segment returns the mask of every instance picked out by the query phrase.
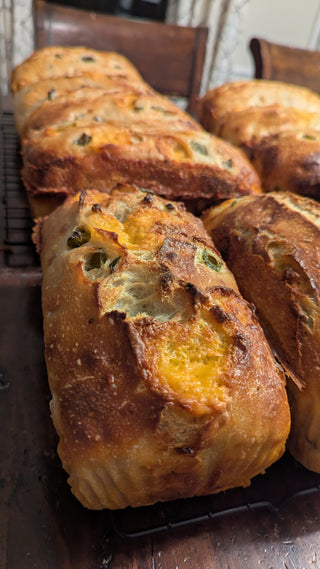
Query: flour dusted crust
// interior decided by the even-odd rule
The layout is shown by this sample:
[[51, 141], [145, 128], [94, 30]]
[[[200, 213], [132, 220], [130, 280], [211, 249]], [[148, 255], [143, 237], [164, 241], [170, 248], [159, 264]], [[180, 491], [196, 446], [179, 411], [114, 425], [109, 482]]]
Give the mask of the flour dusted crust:
[[245, 155], [236, 148], [205, 132], [195, 120], [165, 97], [156, 92], [140, 78], [139, 74], [130, 73], [131, 64], [116, 54], [88, 51], [84, 48], [45, 48], [36, 52], [14, 71], [12, 81], [16, 122], [21, 139], [23, 162], [23, 178], [35, 218], [48, 213], [69, 195], [86, 188], [107, 189], [109, 185], [108, 179], [142, 184], [166, 197], [184, 200], [192, 211], [198, 212], [208, 205], [230, 197], [261, 191], [259, 177]]
[[63, 77], [74, 77], [89, 73], [98, 73], [103, 75], [120, 77], [135, 82], [143, 82], [141, 75], [135, 67], [128, 59], [120, 54], [112, 52], [104, 52], [81, 46], [77, 47], [47, 46], [32, 53], [30, 57], [15, 68], [12, 73], [11, 84], [13, 94], [28, 86], [34, 85], [40, 81], [47, 79], [55, 79]]
[[283, 454], [290, 421], [283, 375], [276, 364], [264, 335], [252, 310], [240, 295], [233, 277], [226, 267], [199, 220], [185, 211], [183, 206], [129, 186], [115, 188], [110, 194], [94, 191], [87, 191], [69, 198], [47, 218], [38, 222], [35, 237], [41, 256], [43, 275], [42, 296], [46, 361], [52, 397], [51, 407], [52, 417], [60, 439], [58, 450], [73, 492], [84, 506], [95, 509], [145, 505], [160, 501], [218, 492], [227, 488], [248, 484], [252, 477], [263, 471]]
[[288, 375], [287, 387], [291, 406], [292, 427], [287, 446], [296, 459], [309, 469], [320, 472], [320, 426], [319, 422], [320, 394], [320, 232], [320, 205], [311, 199], [288, 193], [277, 192], [262, 196], [231, 200], [206, 212], [203, 218], [204, 224], [237, 280], [240, 290], [246, 299], [254, 304], [272, 346]]

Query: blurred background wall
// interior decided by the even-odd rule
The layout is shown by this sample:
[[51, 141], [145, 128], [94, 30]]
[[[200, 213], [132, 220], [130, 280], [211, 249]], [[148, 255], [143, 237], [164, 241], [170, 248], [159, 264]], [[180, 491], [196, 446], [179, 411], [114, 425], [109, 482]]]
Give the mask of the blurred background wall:
[[[202, 92], [224, 82], [241, 78], [249, 78], [253, 76], [253, 62], [248, 50], [248, 44], [251, 37], [258, 36], [279, 43], [320, 51], [320, 0], [243, 0], [55, 0], [56, 3], [118, 15], [123, 17], [149, 19], [194, 26], [204, 25], [209, 27], [207, 54], [202, 85]], [[0, 11], [0, 66], [1, 94], [9, 93], [9, 83], [12, 67], [19, 63], [33, 51], [32, 0], [1, 0]]]

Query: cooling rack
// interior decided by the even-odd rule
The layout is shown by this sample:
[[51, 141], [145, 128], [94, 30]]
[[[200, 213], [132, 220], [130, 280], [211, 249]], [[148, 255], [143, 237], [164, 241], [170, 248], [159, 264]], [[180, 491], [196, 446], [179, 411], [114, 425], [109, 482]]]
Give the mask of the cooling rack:
[[[205, 521], [218, 519], [225, 516], [264, 508], [274, 512], [286, 506], [287, 502], [308, 494], [320, 492], [320, 474], [315, 474], [299, 465], [287, 452], [280, 460], [269, 468], [266, 474], [257, 476], [248, 488], [238, 488], [210, 496], [185, 499], [139, 508], [128, 508], [110, 513], [113, 530], [122, 538], [135, 538]], [[19, 148], [19, 143], [12, 112], [2, 110], [0, 129], [0, 211], [1, 215], [0, 232], [0, 268], [13, 268], [22, 272], [33, 267], [39, 267], [39, 261], [31, 237], [33, 222], [25, 190], [21, 180], [21, 158]]]
[[166, 531], [181, 527], [217, 519], [242, 512], [263, 509], [276, 513], [285, 507], [288, 502], [310, 494], [314, 494], [320, 490], [320, 474], [313, 473], [296, 462], [289, 454], [285, 453], [282, 458], [268, 469], [266, 473], [253, 479], [250, 486], [246, 488], [236, 488], [215, 495], [185, 499], [139, 508], [128, 508], [111, 512], [111, 519], [114, 531], [123, 538], [135, 538]]
[[0, 266], [5, 266], [11, 268], [18, 268], [31, 267], [39, 265], [34, 246], [31, 240], [32, 227], [33, 223], [27, 198], [21, 179], [21, 169], [22, 165], [19, 149], [19, 142], [14, 123], [13, 114], [7, 111], [2, 111], [1, 115], [0, 136], [0, 174], [1, 186], [0, 190], [1, 194], [1, 241], [0, 246], [1, 258], [1, 262]]

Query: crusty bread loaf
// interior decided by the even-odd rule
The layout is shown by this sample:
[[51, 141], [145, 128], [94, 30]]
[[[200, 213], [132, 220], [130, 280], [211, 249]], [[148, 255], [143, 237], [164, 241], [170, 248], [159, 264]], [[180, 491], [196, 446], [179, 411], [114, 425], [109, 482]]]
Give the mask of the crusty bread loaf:
[[107, 76], [113, 76], [126, 79], [135, 83], [143, 82], [142, 77], [134, 65], [125, 57], [120, 54], [112, 52], [104, 52], [81, 46], [77, 47], [49, 46], [44, 47], [44, 48], [34, 51], [29, 58], [24, 61], [13, 70], [11, 81], [12, 91], [14, 95], [23, 88], [37, 84], [40, 81], [47, 79], [51, 80], [66, 77], [74, 77], [89, 73], [96, 73]]
[[254, 304], [274, 351], [289, 375], [287, 384], [292, 414], [292, 428], [287, 447], [297, 460], [312, 470], [320, 472], [320, 361], [320, 206], [316, 201], [293, 194], [281, 192], [229, 201], [207, 211], [203, 216], [204, 224], [237, 280], [240, 290], [246, 299]]
[[255, 145], [251, 148], [251, 160], [254, 165], [260, 174], [265, 192], [280, 190], [297, 193], [312, 198], [320, 200], [320, 130], [306, 129], [308, 130], [288, 131], [284, 131], [262, 139]]
[[284, 108], [279, 105], [274, 105], [263, 107], [255, 107], [249, 108], [243, 111], [231, 114], [217, 122], [216, 131], [216, 135], [243, 149], [250, 158], [261, 141], [268, 137], [277, 135], [281, 133], [298, 132], [304, 135], [311, 130], [320, 130], [320, 113], [299, 110], [294, 108]]
[[110, 123], [97, 123], [93, 122], [84, 128], [73, 125], [62, 128], [49, 127], [35, 132], [24, 141], [23, 150], [24, 162], [23, 179], [34, 208], [39, 211], [37, 200], [42, 204], [42, 196], [65, 197], [84, 188], [106, 189], [108, 180], [119, 180], [139, 184], [156, 192], [169, 199], [183, 200], [189, 208], [195, 211], [220, 200], [253, 192], [260, 192], [260, 181], [255, 171], [239, 150], [225, 142], [204, 132], [195, 130], [179, 131], [164, 129], [163, 123], [155, 124], [136, 123], [127, 127]]
[[217, 133], [216, 128], [222, 120], [228, 121], [227, 117], [246, 110], [256, 108], [262, 108], [276, 105], [284, 109], [293, 108], [303, 111], [320, 113], [320, 98], [317, 94], [306, 88], [277, 81], [259, 80], [242, 80], [224, 84], [208, 91], [198, 102], [197, 115], [201, 124], [210, 132]]
[[77, 106], [83, 99], [86, 93], [87, 107], [86, 111], [90, 110], [91, 101], [97, 98], [101, 93], [121, 93], [146, 94], [155, 92], [147, 84], [138, 82], [131, 82], [122, 77], [114, 76], [105, 76], [100, 73], [85, 73], [79, 76], [54, 78], [41, 80], [32, 85], [28, 85], [17, 92], [13, 98], [13, 107], [16, 127], [19, 134], [23, 139], [29, 127], [34, 114], [38, 109], [40, 113], [45, 111], [50, 112], [51, 103], [64, 100], [67, 107], [71, 100]]
[[187, 114], [183, 112], [166, 97], [156, 94], [152, 91], [137, 85], [122, 82], [122, 89], [117, 89], [115, 80], [111, 80], [109, 92], [104, 88], [86, 87], [59, 97], [52, 101], [47, 100], [37, 109], [31, 115], [25, 125], [25, 137], [31, 137], [33, 131], [45, 129], [49, 124], [52, 129], [56, 130], [70, 126], [76, 126], [82, 129], [97, 123], [112, 123], [121, 126], [133, 126], [138, 129], [151, 131], [157, 123], [161, 123], [163, 129], [172, 131], [197, 130], [202, 131], [200, 125]]
[[197, 212], [208, 205], [230, 197], [261, 191], [259, 177], [245, 155], [234, 147], [207, 133], [189, 115], [152, 89], [140, 77], [138, 73], [134, 74], [130, 63], [114, 54], [86, 51], [85, 48], [45, 48], [35, 53], [13, 72], [12, 85], [17, 126], [22, 140], [23, 178], [35, 218], [48, 213], [67, 196], [87, 188], [108, 190], [108, 179], [142, 184], [149, 189], [158, 190], [165, 197], [184, 200], [192, 211]]
[[119, 187], [110, 194], [88, 191], [70, 197], [46, 219], [38, 222], [35, 237], [40, 251], [43, 274], [42, 296], [46, 361], [52, 397], [51, 408], [53, 420], [60, 439], [58, 450], [74, 494], [86, 507], [95, 509], [145, 505], [160, 501], [211, 493], [239, 485], [247, 485], [252, 477], [263, 471], [283, 453], [290, 423], [289, 411], [283, 375], [275, 361], [261, 328], [252, 310], [239, 294], [234, 280], [198, 219], [185, 211], [181, 203], [169, 202], [134, 187]]
[[253, 80], [230, 83], [214, 89], [207, 93], [199, 103], [198, 113], [200, 122], [209, 131], [237, 146], [244, 151], [259, 174], [263, 190], [267, 192], [278, 190], [293, 192], [320, 199], [320, 96], [303, 87], [273, 81]]

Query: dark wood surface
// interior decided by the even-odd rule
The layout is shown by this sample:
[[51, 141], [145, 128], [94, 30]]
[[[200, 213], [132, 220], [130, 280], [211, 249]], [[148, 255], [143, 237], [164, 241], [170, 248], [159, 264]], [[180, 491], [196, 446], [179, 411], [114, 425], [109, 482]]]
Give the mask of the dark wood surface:
[[205, 58], [208, 29], [202, 26], [196, 27], [180, 26], [152, 21], [143, 21], [114, 16], [110, 16], [68, 7], [57, 5], [41, 0], [35, 0], [34, 5], [34, 16], [35, 38], [36, 47], [40, 48], [49, 45], [86, 46], [100, 50], [118, 52], [129, 58], [139, 71], [145, 80], [156, 90], [167, 95], [185, 98], [189, 101], [189, 111], [193, 112], [196, 98], [200, 91], [202, 75]]
[[255, 78], [281, 81], [308, 87], [316, 92], [320, 93], [320, 52], [295, 47], [276, 43], [260, 38], [252, 38], [249, 44], [255, 67]]

